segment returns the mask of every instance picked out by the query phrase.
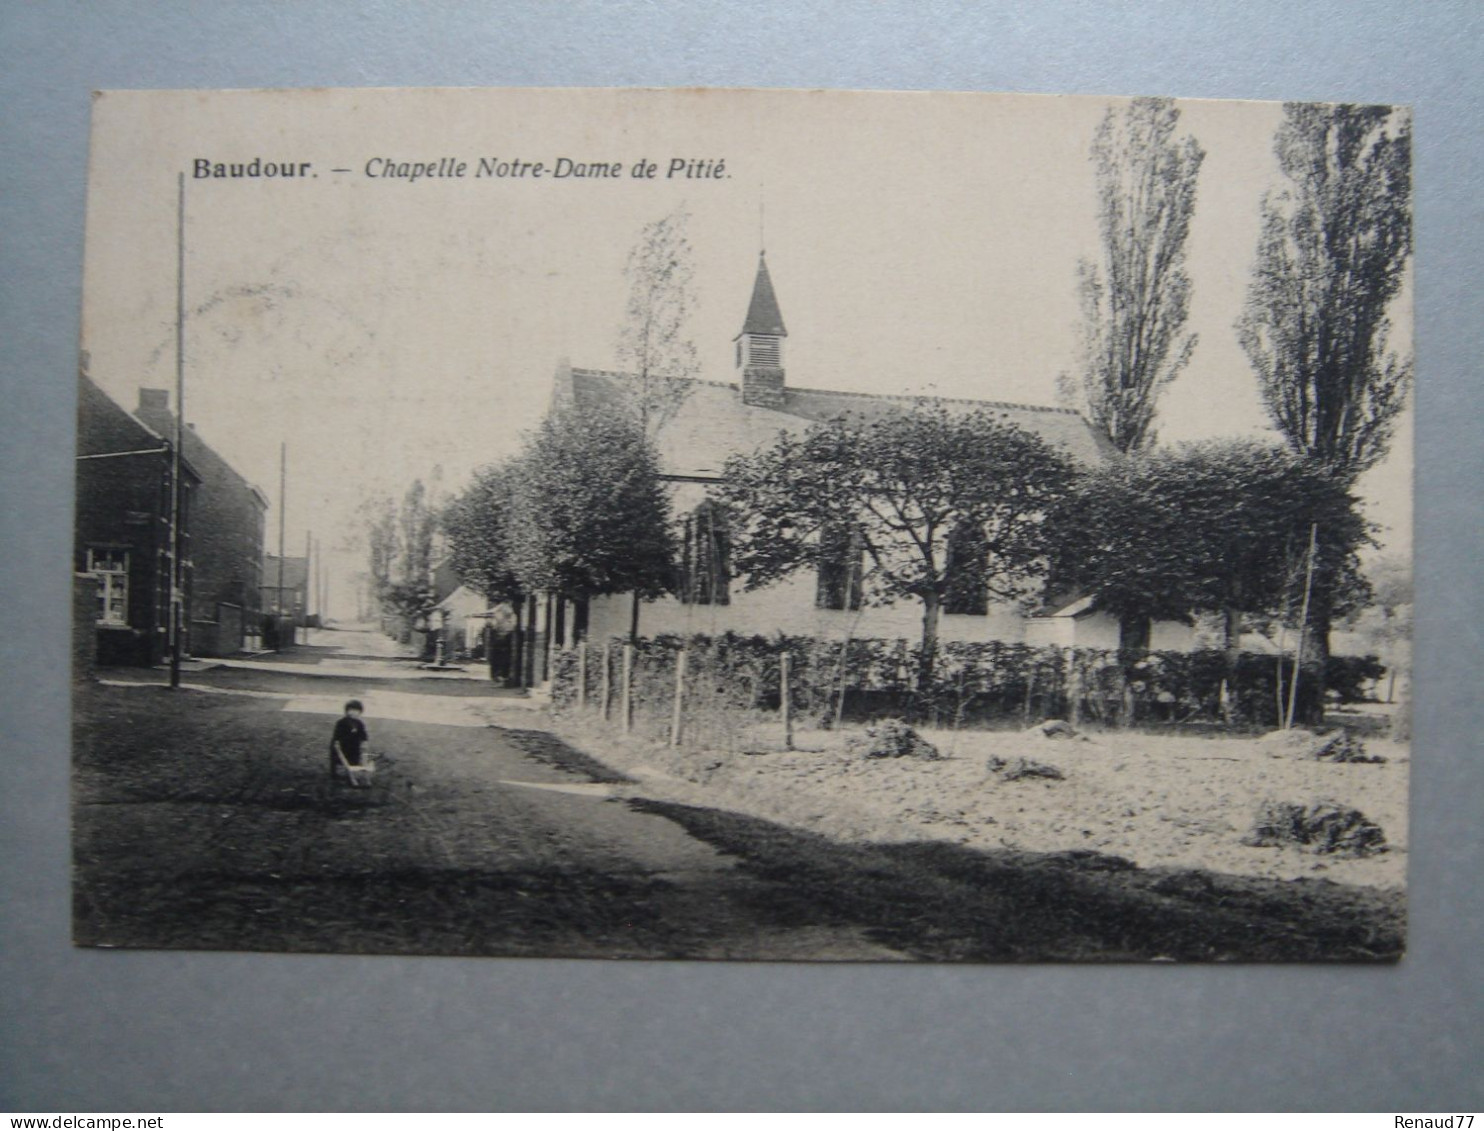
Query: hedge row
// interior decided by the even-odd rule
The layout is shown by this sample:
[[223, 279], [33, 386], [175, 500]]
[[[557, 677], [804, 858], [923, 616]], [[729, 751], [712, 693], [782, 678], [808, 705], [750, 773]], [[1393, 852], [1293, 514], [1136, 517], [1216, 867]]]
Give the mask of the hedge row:
[[[1125, 662], [1116, 651], [1033, 646], [999, 642], [940, 644], [935, 659], [933, 687], [924, 696], [915, 692], [919, 650], [904, 640], [864, 639], [841, 642], [802, 636], [743, 636], [731, 635], [642, 638], [636, 647], [633, 678], [636, 720], [653, 713], [668, 717], [674, 694], [676, 655], [687, 651], [686, 699], [689, 713], [778, 710], [780, 694], [780, 656], [791, 656], [791, 704], [799, 721], [830, 726], [836, 718], [859, 719], [906, 713], [952, 725], [1017, 718], [1027, 720], [1071, 714], [1111, 724], [1132, 707], [1134, 722], [1222, 722], [1222, 693], [1227, 674], [1225, 653], [1214, 649], [1185, 652], [1153, 652], [1137, 662]], [[1225, 690], [1232, 719], [1249, 726], [1271, 727], [1278, 721], [1278, 658], [1243, 654], [1234, 686]], [[1363, 699], [1365, 685], [1386, 671], [1375, 657], [1331, 657], [1326, 671], [1328, 691], [1343, 701]], [[588, 644], [586, 683], [590, 704], [598, 701], [606, 658], [613, 698], [617, 700], [622, 640]], [[551, 692], [558, 707], [576, 702], [578, 652], [571, 648], [556, 656]], [[1318, 683], [1306, 666], [1299, 683], [1298, 715], [1312, 716]], [[1280, 665], [1285, 689], [1292, 677], [1292, 660]]]

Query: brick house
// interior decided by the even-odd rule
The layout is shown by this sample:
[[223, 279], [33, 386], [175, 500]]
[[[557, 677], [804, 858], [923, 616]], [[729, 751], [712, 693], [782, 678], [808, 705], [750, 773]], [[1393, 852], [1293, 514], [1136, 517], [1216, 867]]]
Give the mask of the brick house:
[[[168, 657], [171, 642], [172, 536], [171, 528], [173, 460], [171, 441], [114, 401], [84, 373], [79, 380], [76, 506], [74, 538], [74, 573], [92, 579], [96, 653], [98, 664], [156, 665]], [[189, 609], [193, 590], [191, 533], [194, 501], [202, 478], [190, 461], [182, 457], [180, 494], [184, 599]], [[189, 622], [183, 625], [182, 650], [190, 651]]]
[[279, 566], [280, 560], [277, 555], [267, 554], [262, 557], [261, 576], [261, 608], [263, 613], [270, 616], [276, 615], [300, 628], [306, 624], [308, 605], [309, 560], [306, 556], [283, 556], [281, 573]]
[[[241, 652], [256, 638], [260, 628], [264, 523], [269, 501], [263, 492], [243, 477], [202, 438], [189, 423], [182, 434], [182, 454], [201, 478], [193, 499], [193, 537], [191, 545], [192, 587], [190, 610], [191, 654], [202, 656], [221, 656]], [[162, 435], [173, 436], [175, 424], [167, 390], [140, 388], [136, 417]]]
[[[816, 423], [842, 417], [863, 422], [908, 410], [920, 398], [798, 387], [787, 383], [784, 353], [787, 332], [765, 258], [760, 257], [747, 313], [734, 342], [736, 380], [729, 382], [694, 380], [675, 414], [655, 436], [664, 479], [671, 485], [673, 510], [681, 525], [683, 554], [681, 591], [642, 606], [641, 634], [770, 634], [780, 631], [837, 640], [843, 636], [917, 639], [922, 609], [914, 602], [863, 609], [842, 571], [801, 572], [778, 584], [749, 593], [729, 574], [725, 531], [719, 529], [706, 497], [728, 455], [770, 444], [782, 432], [800, 433]], [[1028, 617], [1018, 608], [984, 601], [975, 606], [945, 608], [938, 630], [943, 641], [992, 641], [1101, 646], [1118, 638], [1117, 620], [1082, 604], [1065, 603], [1042, 617]], [[984, 400], [936, 398], [949, 412], [986, 410], [1034, 434], [1084, 465], [1109, 458], [1113, 448], [1075, 410]], [[555, 377], [554, 403], [593, 413], [620, 411], [633, 376], [620, 372], [575, 368], [562, 364]], [[621, 596], [593, 599], [585, 611], [546, 613], [544, 602], [532, 602], [537, 638], [544, 638], [548, 618], [560, 645], [566, 624], [584, 623], [594, 640], [628, 633], [630, 598]], [[1158, 623], [1151, 641], [1154, 648], [1193, 648], [1193, 636], [1183, 624]]]

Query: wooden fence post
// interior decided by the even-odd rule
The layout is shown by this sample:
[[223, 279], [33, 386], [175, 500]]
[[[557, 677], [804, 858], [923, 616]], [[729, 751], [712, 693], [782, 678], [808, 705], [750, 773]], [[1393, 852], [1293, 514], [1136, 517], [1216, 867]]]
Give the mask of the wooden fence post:
[[670, 741], [671, 747], [678, 747], [681, 741], [683, 725], [684, 692], [687, 664], [687, 651], [681, 648], [676, 657], [676, 672]]
[[791, 706], [791, 656], [785, 652], [780, 655], [780, 708], [785, 750], [792, 750], [794, 746]]
[[1068, 722], [1074, 729], [1079, 725], [1083, 694], [1082, 672], [1077, 663], [1075, 648], [1068, 648], [1068, 670], [1067, 683], [1068, 705]]
[[621, 688], [621, 723], [623, 732], [628, 733], [632, 730], [633, 720], [632, 686], [634, 651], [632, 644], [624, 644], [622, 655]]
[[578, 666], [577, 681], [577, 703], [579, 710], [585, 710], [587, 703], [587, 644], [585, 640], [577, 642], [577, 662]]
[[603, 645], [601, 677], [601, 705], [602, 717], [605, 722], [610, 719], [611, 711], [611, 641], [605, 640]]

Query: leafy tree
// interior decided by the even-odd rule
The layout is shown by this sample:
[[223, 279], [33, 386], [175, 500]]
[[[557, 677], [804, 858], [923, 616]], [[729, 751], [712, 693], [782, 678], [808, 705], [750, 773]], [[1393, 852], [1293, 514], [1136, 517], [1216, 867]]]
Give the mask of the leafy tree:
[[692, 250], [686, 235], [689, 213], [682, 204], [668, 215], [645, 226], [629, 255], [624, 273], [630, 288], [618, 346], [619, 363], [634, 375], [632, 384], [626, 387], [630, 408], [643, 431], [652, 437], [676, 414], [699, 370], [698, 352], [685, 332], [694, 304]]
[[507, 603], [517, 608], [525, 595], [513, 564], [512, 531], [514, 496], [519, 481], [512, 461], [479, 469], [468, 487], [443, 509], [441, 521], [448, 543], [451, 564], [462, 582], [479, 592], [491, 603]]
[[[1258, 377], [1260, 390], [1271, 419], [1292, 448], [1348, 483], [1384, 458], [1412, 381], [1412, 359], [1390, 350], [1390, 307], [1402, 288], [1411, 255], [1411, 135], [1409, 115], [1392, 107], [1287, 103], [1274, 147], [1286, 185], [1264, 199], [1256, 262], [1237, 333]], [[1306, 637], [1314, 670], [1322, 681], [1335, 609], [1327, 589], [1310, 605]]]
[[1081, 373], [1062, 377], [1063, 398], [1084, 403], [1091, 422], [1122, 452], [1141, 450], [1154, 441], [1153, 423], [1158, 395], [1188, 363], [1198, 338], [1182, 333], [1189, 309], [1190, 281], [1185, 269], [1185, 244], [1194, 210], [1198, 174], [1206, 153], [1192, 137], [1175, 138], [1180, 112], [1169, 98], [1136, 98], [1119, 113], [1110, 108], [1100, 124], [1090, 151], [1097, 175], [1102, 245], [1100, 259], [1080, 261], [1078, 286], [1083, 313]]
[[430, 503], [428, 490], [421, 479], [416, 479], [405, 493], [398, 514], [401, 553], [400, 568], [400, 581], [405, 585], [414, 586], [430, 581], [433, 565], [433, 540], [437, 522], [436, 512]]
[[1025, 601], [1039, 590], [1045, 556], [1050, 550], [1043, 514], [1058, 502], [1073, 473], [1067, 460], [1037, 437], [984, 411], [952, 415], [940, 404], [924, 403], [909, 411], [862, 423], [841, 419], [815, 425], [802, 435], [781, 434], [770, 448], [728, 459], [718, 497], [731, 516], [735, 568], [750, 590], [772, 584], [802, 568], [830, 568], [843, 526], [853, 527], [867, 560], [860, 581], [869, 601], [886, 605], [907, 597], [921, 602], [924, 611], [917, 687], [922, 695], [931, 687], [940, 616], [946, 600], [972, 586], [999, 601]]
[[372, 597], [379, 605], [393, 582], [393, 573], [400, 554], [396, 504], [390, 497], [382, 496], [369, 501], [365, 507], [367, 514], [368, 569]]
[[1389, 307], [1401, 289], [1411, 252], [1411, 132], [1406, 114], [1389, 107], [1289, 103], [1274, 146], [1286, 185], [1264, 199], [1262, 228], [1245, 308], [1237, 324], [1240, 340], [1255, 369], [1270, 418], [1291, 446], [1333, 473], [1350, 481], [1383, 458], [1411, 382], [1412, 362], [1389, 349]]
[[1186, 620], [1203, 611], [1224, 613], [1228, 674], [1236, 675], [1242, 613], [1283, 612], [1297, 597], [1292, 578], [1306, 555], [1312, 527], [1318, 527], [1320, 552], [1316, 560], [1314, 590], [1328, 592], [1336, 602], [1357, 597], [1359, 588], [1354, 552], [1367, 535], [1345, 483], [1281, 447], [1250, 441], [1220, 441], [1188, 445], [1111, 462], [1085, 472], [1050, 521], [1055, 547], [1050, 574], [1054, 588], [1093, 594], [1097, 607], [1119, 618], [1121, 650], [1137, 655], [1148, 648], [1148, 625], [1155, 619]]
[[673, 576], [674, 549], [668, 496], [660, 479], [657, 454], [636, 421], [620, 416], [579, 413], [569, 408], [555, 410], [545, 418], [510, 471], [515, 478], [510, 511], [510, 567], [525, 592], [548, 591], [579, 600], [631, 591], [636, 599], [631, 634], [637, 634], [637, 602], [666, 593]]
[[[515, 571], [513, 555], [513, 525], [514, 497], [519, 481], [514, 460], [477, 470], [471, 483], [442, 509], [441, 522], [448, 546], [449, 560], [462, 583], [481, 593], [490, 604], [507, 603], [513, 612], [516, 632], [509, 679], [516, 683], [524, 641], [523, 620], [526, 593]], [[487, 657], [492, 678], [497, 678], [501, 665], [492, 648]]]

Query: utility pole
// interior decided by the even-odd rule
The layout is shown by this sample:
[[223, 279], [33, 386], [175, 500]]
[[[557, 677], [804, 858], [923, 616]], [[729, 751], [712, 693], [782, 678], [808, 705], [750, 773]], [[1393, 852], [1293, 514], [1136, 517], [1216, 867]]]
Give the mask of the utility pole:
[[172, 453], [171, 494], [171, 554], [169, 687], [177, 690], [180, 686], [184, 608], [184, 583], [182, 521], [182, 446], [184, 406], [184, 204], [185, 200], [184, 177], [182, 172], [178, 177], [177, 225], [177, 249], [176, 390]]
[[306, 529], [305, 540], [304, 602], [303, 616], [307, 633], [308, 623], [311, 612], [311, 599], [313, 592], [311, 566], [313, 561], [312, 548], [312, 534]]
[[286, 479], [286, 442], [280, 442], [280, 474], [278, 552], [275, 616], [279, 623], [277, 627], [277, 635], [281, 636], [284, 586]]

